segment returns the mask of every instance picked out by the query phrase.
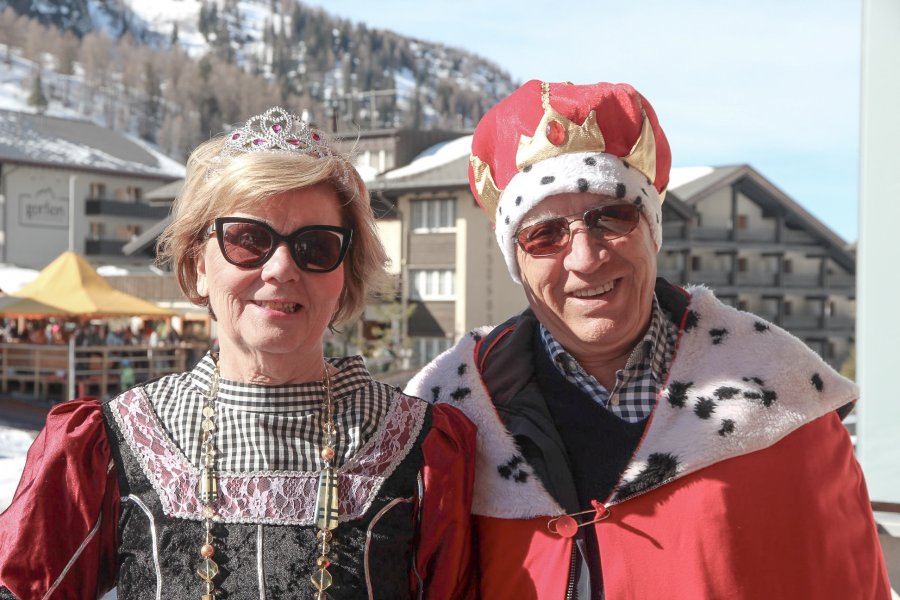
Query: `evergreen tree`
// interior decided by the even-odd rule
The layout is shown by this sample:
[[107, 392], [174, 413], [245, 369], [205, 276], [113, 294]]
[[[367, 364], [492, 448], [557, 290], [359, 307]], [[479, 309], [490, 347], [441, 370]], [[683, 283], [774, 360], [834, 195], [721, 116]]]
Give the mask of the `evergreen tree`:
[[48, 101], [44, 93], [42, 79], [40, 73], [37, 73], [33, 79], [31, 93], [27, 100], [28, 105], [34, 107], [37, 113], [42, 114], [45, 112], [48, 106]]

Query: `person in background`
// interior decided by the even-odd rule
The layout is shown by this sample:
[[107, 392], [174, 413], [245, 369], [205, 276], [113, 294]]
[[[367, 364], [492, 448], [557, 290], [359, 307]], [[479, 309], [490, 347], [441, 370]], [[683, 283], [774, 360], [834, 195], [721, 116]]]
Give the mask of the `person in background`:
[[842, 419], [858, 400], [858, 390], [797, 339], [775, 325], [721, 303], [705, 286], [682, 289], [656, 277], [656, 256], [663, 241], [661, 212], [672, 162], [669, 145], [651, 104], [628, 84], [581, 85], [529, 81], [487, 113], [474, 131], [469, 174], [472, 192], [494, 224], [496, 237], [512, 278], [521, 283], [530, 308], [501, 324], [474, 331], [412, 379], [406, 392], [461, 409], [479, 426], [474, 500], [481, 595], [493, 599], [704, 599], [891, 598], [889, 583], [863, 476]]
[[475, 429], [458, 408], [431, 405], [372, 379], [359, 356], [324, 359], [322, 341], [325, 329], [353, 322], [386, 278], [384, 250], [377, 237], [367, 189], [348, 158], [338, 153], [317, 129], [277, 106], [197, 148], [189, 159], [184, 190], [173, 206], [171, 223], [160, 239], [160, 258], [171, 262], [182, 290], [193, 303], [207, 307], [218, 326], [219, 351], [207, 354], [192, 370], [140, 385], [102, 404], [90, 398], [67, 402], [54, 409], [29, 453], [22, 480], [10, 507], [0, 518], [0, 598], [95, 598], [116, 584], [119, 599], [308, 598], [469, 598], [474, 596], [470, 518]]

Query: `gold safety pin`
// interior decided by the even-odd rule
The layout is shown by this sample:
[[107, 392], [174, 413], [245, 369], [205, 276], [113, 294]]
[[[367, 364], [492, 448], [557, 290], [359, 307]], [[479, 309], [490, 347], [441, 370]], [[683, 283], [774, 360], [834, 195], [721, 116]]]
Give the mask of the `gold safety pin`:
[[[578, 528], [596, 523], [606, 519], [610, 516], [611, 512], [607, 507], [598, 501], [592, 500], [593, 509], [558, 516], [550, 519], [547, 524], [548, 530], [552, 533], [563, 537], [570, 538], [576, 535]], [[589, 521], [580, 523], [573, 517], [595, 512], [595, 518]]]

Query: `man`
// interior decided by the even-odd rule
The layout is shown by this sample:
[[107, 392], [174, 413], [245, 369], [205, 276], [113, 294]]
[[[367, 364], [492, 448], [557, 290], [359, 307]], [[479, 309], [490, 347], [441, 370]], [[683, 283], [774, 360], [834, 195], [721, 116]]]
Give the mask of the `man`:
[[474, 513], [477, 529], [483, 598], [725, 599], [890, 598], [890, 589], [865, 486], [848, 434], [839, 421], [857, 399], [858, 391], [796, 338], [759, 318], [723, 305], [703, 286], [683, 290], [656, 278], [656, 255], [662, 242], [661, 213], [671, 162], [669, 145], [650, 104], [630, 86], [551, 84], [531, 81], [494, 107], [475, 128], [469, 174], [473, 194], [495, 224], [496, 237], [513, 278], [522, 283], [530, 308], [499, 326], [472, 332], [410, 382], [407, 392], [460, 407], [479, 426]]

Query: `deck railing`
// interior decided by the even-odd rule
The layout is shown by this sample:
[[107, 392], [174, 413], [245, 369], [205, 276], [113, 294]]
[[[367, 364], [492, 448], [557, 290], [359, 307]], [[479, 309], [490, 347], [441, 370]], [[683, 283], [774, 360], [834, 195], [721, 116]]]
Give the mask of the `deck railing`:
[[144, 346], [77, 346], [75, 352], [75, 390], [69, 390], [69, 347], [64, 345], [5, 343], [0, 345], [0, 389], [4, 394], [16, 394], [51, 404], [76, 397], [91, 396], [106, 398], [136, 384], [172, 373], [184, 372], [195, 364], [207, 349], [207, 345], [183, 343], [172, 345]]

